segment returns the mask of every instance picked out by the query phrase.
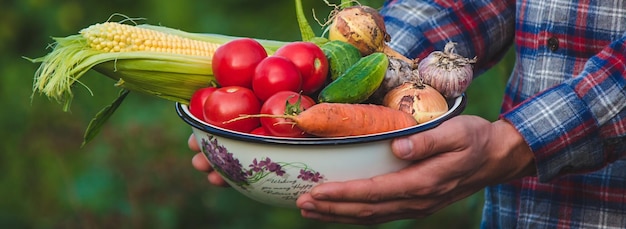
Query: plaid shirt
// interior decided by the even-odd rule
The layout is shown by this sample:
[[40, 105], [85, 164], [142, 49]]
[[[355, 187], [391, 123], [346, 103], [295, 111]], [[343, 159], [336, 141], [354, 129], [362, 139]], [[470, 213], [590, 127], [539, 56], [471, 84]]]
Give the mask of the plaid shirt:
[[386, 26], [392, 38], [391, 46], [407, 56], [423, 58], [434, 49], [441, 50], [448, 41], [458, 42], [457, 52], [468, 57], [477, 56], [479, 61], [475, 66], [476, 76], [498, 62], [511, 45], [515, 44], [517, 61], [507, 87], [500, 117], [512, 123], [523, 136], [535, 154], [538, 175], [486, 188], [482, 228], [626, 228], [626, 0], [585, 0], [581, 1], [561, 0], [447, 0], [394, 0], [386, 2], [381, 12], [385, 16]]

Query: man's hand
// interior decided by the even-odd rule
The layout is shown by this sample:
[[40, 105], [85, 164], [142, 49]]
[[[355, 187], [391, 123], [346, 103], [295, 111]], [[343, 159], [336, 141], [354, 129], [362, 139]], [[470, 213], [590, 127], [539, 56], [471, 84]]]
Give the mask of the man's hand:
[[490, 185], [504, 182], [535, 174], [534, 156], [521, 136], [512, 125], [504, 121], [491, 122], [475, 116], [458, 116], [447, 121], [433, 129], [403, 138], [395, 139], [392, 144], [392, 150], [397, 157], [415, 162], [406, 168], [396, 172], [367, 179], [342, 182], [332, 182], [321, 184], [313, 188], [310, 193], [300, 196], [297, 203], [303, 217], [323, 221], [356, 224], [376, 224], [400, 219], [421, 218], [429, 215]]

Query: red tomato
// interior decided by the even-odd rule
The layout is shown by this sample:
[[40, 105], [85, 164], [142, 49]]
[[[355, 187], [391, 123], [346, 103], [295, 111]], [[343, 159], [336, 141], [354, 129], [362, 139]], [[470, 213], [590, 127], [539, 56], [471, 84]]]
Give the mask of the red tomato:
[[302, 80], [297, 67], [289, 60], [283, 57], [275, 56], [269, 56], [259, 63], [255, 71], [252, 83], [252, 88], [258, 98], [264, 101], [277, 92], [282, 91], [290, 91], [299, 92], [301, 88]]
[[251, 131], [250, 134], [256, 135], [267, 136], [269, 135], [265, 129], [264, 127], [260, 126], [256, 128]]
[[205, 102], [209, 95], [217, 89], [216, 87], [204, 87], [206, 88], [201, 88], [195, 91], [192, 95], [190, 99], [189, 109], [191, 114], [199, 119], [203, 119], [204, 115], [203, 114], [203, 107]]
[[282, 56], [291, 60], [299, 69], [303, 80], [302, 89], [303, 93], [308, 94], [312, 94], [322, 87], [326, 81], [329, 67], [328, 61], [322, 49], [314, 43], [301, 41], [299, 42], [292, 42], [281, 47], [274, 54], [274, 56]]
[[238, 86], [229, 86], [216, 89], [209, 97], [208, 97], [204, 104], [204, 120], [210, 124], [223, 128], [247, 133], [260, 125], [259, 118], [249, 118], [227, 123], [223, 123], [246, 114], [251, 115], [258, 114], [260, 111], [261, 103], [250, 89]]
[[[292, 114], [297, 111], [290, 110], [286, 110], [286, 106], [287, 102], [295, 108], [300, 111], [307, 109], [315, 104], [315, 101], [311, 98], [305, 95], [290, 91], [282, 91], [274, 94], [263, 103], [260, 113], [263, 114], [271, 114], [275, 115]], [[293, 124], [293, 121], [285, 118], [261, 118], [261, 124], [265, 129], [269, 135], [273, 136], [288, 137], [304, 137], [308, 135]], [[300, 98], [300, 103], [298, 107], [295, 105]]]
[[251, 88], [252, 80], [255, 68], [263, 59], [267, 57], [267, 52], [260, 43], [253, 39], [249, 38], [238, 38], [221, 45], [215, 52], [212, 58], [212, 70], [218, 84], [223, 87], [230, 86], [240, 86], [248, 88]]

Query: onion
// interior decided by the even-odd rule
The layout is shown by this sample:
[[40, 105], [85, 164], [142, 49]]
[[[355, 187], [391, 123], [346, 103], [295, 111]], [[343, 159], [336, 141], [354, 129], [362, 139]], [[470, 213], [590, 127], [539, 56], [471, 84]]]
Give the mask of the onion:
[[442, 115], [448, 111], [448, 107], [446, 99], [439, 92], [429, 85], [413, 82], [406, 82], [388, 92], [383, 99], [383, 105], [388, 107], [406, 112], [412, 115], [418, 123], [424, 123], [434, 119]]
[[457, 43], [450, 42], [445, 45], [444, 51], [435, 51], [429, 54], [427, 57], [420, 61], [417, 68], [423, 81], [422, 82], [433, 87], [441, 93], [447, 98], [455, 98], [461, 95], [468, 87], [473, 79], [473, 69], [471, 64], [476, 63], [476, 58], [470, 59], [455, 53], [454, 47]]
[[378, 12], [377, 10], [367, 6], [352, 6], [343, 9], [336, 13], [333, 19], [333, 22], [329, 28], [329, 40], [339, 40], [350, 43], [359, 49], [364, 56], [375, 52], [379, 52], [383, 51], [385, 42], [390, 40], [389, 34], [387, 34], [382, 16]]
[[416, 66], [411, 66], [404, 61], [400, 60], [396, 58], [391, 57], [388, 58], [389, 64], [383, 80], [376, 91], [370, 96], [369, 100], [374, 103], [381, 104], [384, 97], [389, 91], [397, 87], [406, 82], [410, 82], [422, 80], [421, 79], [418, 72]]
[[371, 7], [362, 5], [357, 5], [341, 9], [337, 9], [331, 12], [331, 19], [332, 23], [329, 27], [328, 36], [328, 40], [340, 40], [351, 44], [358, 48], [362, 55], [365, 56], [377, 52], [382, 52], [389, 56], [394, 57], [415, 65], [417, 61], [408, 58], [389, 47], [386, 42], [389, 42], [391, 38], [386, 29], [382, 15], [375, 9]]

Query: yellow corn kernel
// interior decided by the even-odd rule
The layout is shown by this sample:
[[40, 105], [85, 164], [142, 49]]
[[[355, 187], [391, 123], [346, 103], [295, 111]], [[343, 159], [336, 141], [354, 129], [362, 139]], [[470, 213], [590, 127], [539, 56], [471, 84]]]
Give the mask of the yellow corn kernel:
[[80, 33], [87, 41], [90, 47], [97, 50], [105, 52], [122, 52], [145, 51], [159, 52], [177, 54], [211, 57], [220, 44], [191, 39], [176, 35], [150, 29], [113, 22], [106, 22], [92, 25], [80, 31]]

